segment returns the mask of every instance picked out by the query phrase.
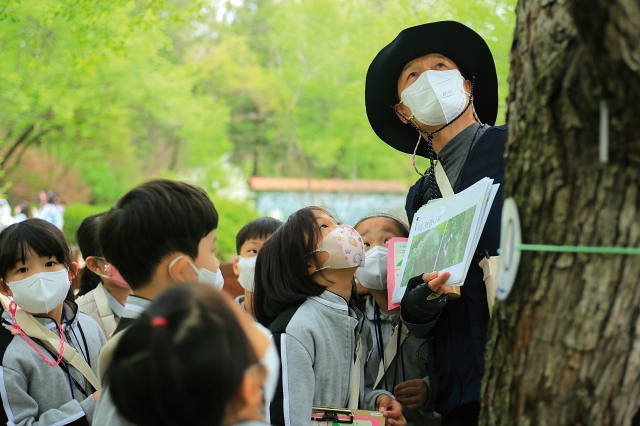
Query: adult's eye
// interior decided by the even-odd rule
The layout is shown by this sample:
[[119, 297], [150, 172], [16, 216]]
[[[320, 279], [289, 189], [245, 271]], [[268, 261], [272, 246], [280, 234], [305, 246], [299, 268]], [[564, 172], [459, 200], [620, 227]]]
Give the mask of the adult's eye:
[[320, 227], [322, 229], [328, 228], [328, 225], [324, 224], [321, 224]]

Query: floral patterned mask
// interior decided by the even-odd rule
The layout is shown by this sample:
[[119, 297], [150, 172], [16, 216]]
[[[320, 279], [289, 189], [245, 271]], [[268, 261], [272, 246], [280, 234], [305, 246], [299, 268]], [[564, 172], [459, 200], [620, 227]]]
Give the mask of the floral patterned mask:
[[363, 240], [359, 233], [351, 226], [343, 224], [326, 235], [313, 253], [323, 251], [329, 253], [329, 258], [319, 270], [324, 269], [343, 269], [363, 266], [365, 261], [365, 253]]

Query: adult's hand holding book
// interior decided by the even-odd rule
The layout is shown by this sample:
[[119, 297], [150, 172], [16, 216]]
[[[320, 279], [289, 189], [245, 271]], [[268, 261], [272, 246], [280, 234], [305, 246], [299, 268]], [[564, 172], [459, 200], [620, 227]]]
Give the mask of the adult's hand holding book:
[[404, 297], [401, 302], [401, 316], [407, 322], [414, 324], [424, 324], [433, 321], [446, 304], [447, 300], [446, 294], [450, 289], [443, 285], [451, 275], [447, 272], [440, 274], [437, 272], [432, 272], [412, 277], [408, 282]]

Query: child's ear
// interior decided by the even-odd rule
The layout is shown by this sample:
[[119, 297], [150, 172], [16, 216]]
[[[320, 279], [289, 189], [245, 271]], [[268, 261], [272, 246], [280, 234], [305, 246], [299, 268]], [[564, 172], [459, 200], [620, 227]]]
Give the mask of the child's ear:
[[4, 279], [0, 279], [0, 293], [4, 294], [6, 296], [13, 297], [12, 293], [9, 287], [4, 281]]
[[308, 267], [309, 275], [313, 275], [317, 270], [317, 268], [315, 265], [315, 263], [309, 260], [307, 260], [308, 264]]
[[71, 282], [77, 275], [78, 270], [78, 266], [77, 262], [71, 262], [70, 265], [69, 274], [69, 278]]
[[234, 274], [238, 277], [240, 272], [239, 269], [237, 265], [240, 260], [240, 256], [238, 255], [234, 260], [232, 265]]
[[241, 384], [238, 390], [238, 401], [242, 406], [253, 407], [257, 407], [261, 404], [263, 399], [262, 386], [259, 381], [260, 377], [264, 380], [264, 373], [260, 368], [245, 374], [245, 375]]
[[99, 275], [106, 275], [105, 271], [99, 265], [95, 257], [93, 256], [88, 256], [85, 260], [85, 264], [86, 268], [90, 270], [92, 272]]
[[186, 283], [189, 279], [187, 269], [192, 270], [188, 263], [188, 258], [186, 255], [182, 255], [179, 259], [172, 261], [169, 265], [169, 273], [171, 277], [174, 280], [179, 283], [182, 284]]

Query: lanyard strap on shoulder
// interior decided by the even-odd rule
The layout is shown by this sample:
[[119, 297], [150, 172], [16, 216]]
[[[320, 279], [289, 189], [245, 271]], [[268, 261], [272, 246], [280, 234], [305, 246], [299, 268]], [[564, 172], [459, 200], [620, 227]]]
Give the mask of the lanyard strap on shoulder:
[[[59, 337], [45, 327], [32, 316], [18, 308], [15, 313], [15, 317], [20, 327], [28, 336], [39, 340], [55, 353], [59, 353], [58, 345], [59, 341]], [[71, 365], [77, 369], [89, 382], [97, 391], [102, 389], [94, 373], [84, 359], [74, 348], [69, 345], [65, 345], [65, 349], [62, 357]]]
[[397, 353], [398, 347], [400, 347], [406, 338], [408, 334], [407, 327], [400, 327], [400, 334], [398, 331], [400, 323], [398, 323], [398, 326], [396, 326], [388, 344], [387, 345], [384, 351], [384, 362], [382, 359], [379, 365], [379, 369], [377, 377], [373, 387], [375, 390], [383, 377], [388, 368], [389, 364], [393, 361]]
[[108, 337], [113, 333], [117, 326], [114, 314], [109, 305], [108, 299], [105, 293], [107, 291], [104, 287], [100, 282], [94, 291], [94, 297], [97, 307], [100, 318], [104, 327], [105, 335]]
[[441, 193], [444, 198], [454, 195], [454, 192], [444, 169], [440, 161], [438, 161], [435, 166], [435, 175], [437, 182], [439, 188]]

